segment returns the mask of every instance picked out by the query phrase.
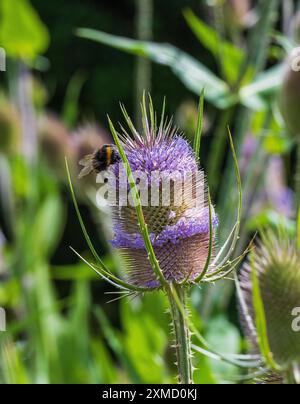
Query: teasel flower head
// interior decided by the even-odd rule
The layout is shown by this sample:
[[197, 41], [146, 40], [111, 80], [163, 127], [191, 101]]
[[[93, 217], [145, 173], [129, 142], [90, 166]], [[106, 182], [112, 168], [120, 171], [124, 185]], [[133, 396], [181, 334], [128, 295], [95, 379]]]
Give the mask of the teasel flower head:
[[[242, 201], [240, 174], [232, 138], [229, 132], [230, 145], [233, 153], [239, 193], [239, 201], [237, 209], [237, 220], [225, 243], [217, 253], [216, 238], [218, 218], [212, 205], [207, 185], [197, 157], [200, 151], [203, 116], [203, 95], [199, 107], [199, 116], [193, 149], [182, 134], [172, 126], [172, 120], [165, 119], [165, 103], [160, 120], [158, 120], [150, 96], [148, 105], [144, 96], [142, 104], [142, 132], [138, 132], [123, 105], [120, 106], [129, 130], [120, 125], [120, 131], [116, 130], [109, 118], [109, 124], [115, 143], [109, 149], [109, 156], [105, 155], [111, 161], [111, 152], [119, 154], [118, 164], [107, 164], [107, 169], [98, 175], [104, 180], [99, 190], [107, 192], [107, 203], [111, 207], [113, 224], [111, 243], [124, 257], [127, 269], [123, 280], [114, 277], [101, 260], [87, 235], [81, 218], [81, 224], [89, 245], [98, 264], [87, 263], [107, 281], [133, 292], [143, 292], [167, 287], [171, 284], [187, 285], [214, 282], [229, 276], [237, 267], [246, 255], [248, 250], [238, 258], [231, 260], [239, 235]], [[76, 201], [73, 193], [73, 199], [76, 207]]]
[[[215, 255], [215, 235], [218, 224], [218, 219], [210, 200], [203, 172], [199, 168], [199, 162], [192, 147], [177, 129], [172, 127], [172, 122], [164, 118], [164, 109], [158, 126], [151, 99], [147, 107], [145, 99], [142, 104], [143, 134], [137, 132], [123, 105], [122, 110], [132, 136], [121, 126], [121, 131], [117, 134], [111, 122], [111, 127], [115, 140], [119, 139], [119, 143], [123, 151], [139, 191], [143, 218], [155, 256], [159, 265], [162, 277], [167, 283], [196, 283], [200, 280], [213, 282], [230, 268], [223, 249], [221, 254]], [[161, 287], [161, 280], [152, 268], [136, 206], [130, 206], [126, 195], [125, 204], [119, 193], [130, 188], [127, 176], [122, 175], [124, 158], [122, 163], [110, 166], [107, 178], [108, 189], [114, 182], [111, 178], [116, 178], [117, 192], [117, 204], [112, 207], [114, 236], [111, 245], [122, 252], [128, 264], [128, 282], [139, 287], [153, 289]]]
[[296, 310], [299, 306], [300, 290], [300, 252], [296, 245], [295, 241], [290, 240], [288, 236], [280, 232], [268, 231], [262, 234], [262, 240], [245, 265], [241, 273], [240, 282], [242, 297], [241, 309], [243, 327], [254, 351], [261, 352], [263, 359], [273, 372], [273, 379], [283, 380], [286, 374], [299, 367], [300, 361], [300, 335], [295, 328], [296, 324]]
[[[155, 254], [160, 264], [163, 275], [167, 281], [179, 283], [188, 278], [192, 281], [203, 271], [209, 249], [210, 220], [206, 188], [203, 174], [198, 168], [198, 164], [192, 149], [186, 140], [167, 124], [162, 124], [156, 131], [154, 127], [146, 126], [144, 138], [137, 134], [133, 140], [126, 135], [122, 137], [125, 152], [132, 171], [139, 174], [144, 179], [138, 178], [141, 193], [145, 191], [146, 198], [143, 210], [144, 217], [147, 224]], [[147, 253], [144, 242], [139, 230], [137, 217], [134, 206], [122, 206], [122, 199], [113, 210], [114, 230], [115, 235], [112, 241], [113, 246], [123, 251], [129, 260], [130, 264], [130, 281], [137, 285], [152, 288], [159, 286], [147, 257]], [[127, 186], [127, 177], [122, 184], [118, 172], [123, 165], [113, 167], [114, 175], [117, 175], [119, 186]], [[218, 223], [217, 217], [213, 211], [213, 225], [214, 231]]]

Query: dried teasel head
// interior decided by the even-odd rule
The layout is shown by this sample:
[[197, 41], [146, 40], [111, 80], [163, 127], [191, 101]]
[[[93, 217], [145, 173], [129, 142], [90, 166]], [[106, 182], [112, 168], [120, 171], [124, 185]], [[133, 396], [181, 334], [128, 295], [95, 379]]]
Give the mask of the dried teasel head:
[[95, 124], [88, 123], [79, 127], [72, 136], [72, 141], [74, 142], [74, 146], [76, 150], [76, 157], [77, 161], [81, 160], [87, 155], [92, 153], [96, 150], [102, 147], [102, 145], [111, 143], [111, 136], [103, 129]]
[[65, 157], [67, 156], [73, 169], [75, 158], [73, 145], [72, 145], [70, 133], [63, 123], [54, 115], [50, 114], [47, 114], [40, 117], [38, 124], [39, 144], [40, 152], [50, 168], [60, 175], [65, 176]]

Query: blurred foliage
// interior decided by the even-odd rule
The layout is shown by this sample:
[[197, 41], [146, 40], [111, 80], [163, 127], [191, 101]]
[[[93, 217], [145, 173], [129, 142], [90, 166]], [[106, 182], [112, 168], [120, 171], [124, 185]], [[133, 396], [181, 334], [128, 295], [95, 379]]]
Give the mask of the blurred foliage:
[[[222, 224], [233, 219], [231, 212], [235, 205], [231, 198], [237, 192], [224, 172], [230, 167], [226, 142], [226, 127], [229, 123], [238, 145], [244, 192], [244, 213], [241, 238], [241, 248], [247, 244], [252, 234], [262, 227], [284, 227], [292, 238], [296, 235], [294, 196], [292, 189], [295, 170], [294, 141], [279, 111], [277, 100], [285, 66], [286, 51], [293, 47], [294, 39], [281, 29], [281, 18], [275, 5], [262, 28], [261, 35], [249, 52], [249, 38], [256, 29], [267, 2], [253, 1], [250, 12], [235, 9], [235, 2], [222, 2], [216, 6], [211, 1], [175, 0], [154, 3], [154, 43], [134, 42], [135, 0], [121, 0], [117, 6], [109, 0], [70, 1], [0, 0], [0, 44], [8, 53], [8, 72], [0, 75], [0, 304], [7, 312], [8, 328], [6, 333], [0, 333], [0, 383], [168, 383], [176, 381], [166, 297], [159, 293], [133, 299], [119, 298], [112, 286], [102, 283], [89, 268], [79, 262], [70, 249], [69, 244], [86, 257], [90, 255], [77, 222], [66, 181], [64, 157], [67, 156], [85, 222], [100, 255], [114, 273], [120, 272], [121, 258], [112, 253], [108, 241], [108, 213], [96, 208], [93, 181], [77, 182], [78, 160], [111, 139], [105, 129], [107, 112], [117, 121], [119, 117], [118, 101], [124, 102], [131, 113], [135, 105], [135, 59], [119, 50], [153, 60], [152, 89], [154, 103], [159, 105], [166, 94], [169, 108], [176, 115], [176, 121], [192, 143], [197, 121], [197, 97], [204, 86], [207, 97], [201, 164], [208, 169], [207, 175], [221, 216], [220, 239], [228, 235], [228, 225]], [[238, 355], [247, 349], [240, 331], [236, 300], [231, 281], [194, 290], [190, 302], [191, 319], [216, 351], [225, 354]], [[237, 382], [246, 371], [195, 352], [195, 383], [212, 383]], [[24, 100], [20, 91], [22, 79], [19, 67], [26, 64], [29, 71], [30, 96], [24, 103], [33, 109], [38, 143], [38, 161], [29, 161], [23, 154], [24, 118], [19, 110]], [[78, 27], [79, 33], [116, 49], [78, 37]], [[275, 155], [283, 163], [278, 167], [270, 164]], [[293, 15], [287, 15], [287, 20], [294, 24]]]
[[1, 18], [0, 33], [0, 42], [7, 52], [7, 55], [13, 58], [18, 58], [22, 60], [32, 60], [38, 55], [44, 53], [47, 49], [49, 41], [49, 35], [47, 29], [40, 20], [36, 12], [27, 0], [9, 1], [11, 0], [2, 0], [0, 4], [0, 14]]

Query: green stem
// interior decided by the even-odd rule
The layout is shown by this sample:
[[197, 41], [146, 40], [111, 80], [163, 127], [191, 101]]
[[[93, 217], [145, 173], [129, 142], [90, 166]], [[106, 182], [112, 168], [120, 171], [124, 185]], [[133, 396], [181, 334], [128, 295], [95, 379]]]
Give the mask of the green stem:
[[177, 294], [179, 301], [176, 300], [170, 288], [167, 290], [170, 307], [170, 312], [174, 329], [175, 337], [175, 347], [176, 351], [179, 381], [180, 384], [192, 384], [192, 361], [190, 341], [190, 333], [189, 328], [187, 323], [186, 302], [186, 298], [184, 288], [178, 285], [174, 287]]
[[[136, 0], [136, 35], [138, 40], [147, 41], [151, 41], [153, 36], [153, 15], [154, 9], [153, 0]], [[142, 57], [137, 57], [136, 66], [136, 118], [137, 126], [140, 121], [140, 113], [141, 109], [140, 105], [140, 101], [144, 92], [150, 92], [151, 90], [152, 63], [149, 59]], [[143, 128], [139, 127], [137, 128], [140, 130]]]
[[223, 163], [226, 151], [228, 136], [227, 127], [230, 123], [233, 115], [234, 108], [223, 110], [212, 144], [209, 158], [208, 167], [208, 173], [211, 173], [210, 183], [210, 187], [213, 197], [216, 193], [219, 185], [221, 168]]

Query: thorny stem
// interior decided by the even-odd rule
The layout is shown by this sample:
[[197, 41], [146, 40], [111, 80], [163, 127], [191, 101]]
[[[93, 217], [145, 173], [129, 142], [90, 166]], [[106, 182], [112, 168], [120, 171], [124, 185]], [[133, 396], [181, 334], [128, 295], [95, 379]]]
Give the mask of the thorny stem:
[[[174, 289], [177, 294], [179, 301], [178, 303], [173, 295], [172, 290], [168, 288], [167, 291], [170, 307], [170, 312], [172, 319], [175, 337], [175, 347], [176, 351], [179, 381], [180, 384], [192, 384], [192, 360], [190, 338], [190, 333], [186, 318], [188, 317], [182, 312], [182, 308], [186, 313], [186, 300], [185, 291], [182, 286], [176, 285]], [[181, 305], [179, 308], [179, 302]]]

